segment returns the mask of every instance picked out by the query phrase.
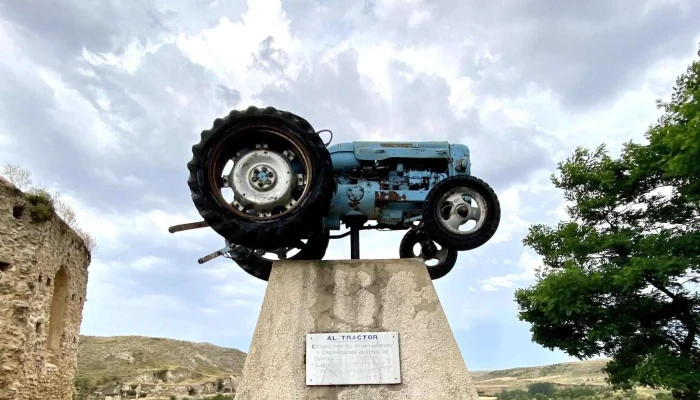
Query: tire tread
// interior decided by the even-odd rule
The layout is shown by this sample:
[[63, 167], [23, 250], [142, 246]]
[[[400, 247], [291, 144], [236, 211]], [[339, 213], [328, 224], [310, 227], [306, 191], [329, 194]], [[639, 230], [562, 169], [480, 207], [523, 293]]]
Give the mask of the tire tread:
[[[489, 241], [494, 235], [499, 227], [501, 216], [500, 202], [494, 190], [483, 180], [473, 176], [465, 175], [457, 175], [445, 179], [437, 183], [428, 194], [423, 205], [423, 228], [430, 238], [442, 246], [462, 251], [472, 250], [481, 246]], [[444, 229], [438, 220], [437, 207], [437, 202], [444, 192], [453, 188], [466, 186], [476, 190], [481, 193], [488, 205], [488, 212], [492, 215], [488, 215], [483, 227], [477, 233], [467, 236], [457, 235]]]
[[[329, 210], [332, 197], [335, 191], [335, 183], [330, 155], [322, 140], [307, 121], [289, 112], [278, 110], [272, 106], [262, 109], [252, 106], [243, 111], [232, 109], [226, 117], [214, 119], [211, 128], [201, 132], [200, 141], [192, 147], [192, 157], [187, 164], [189, 175], [187, 181], [192, 200], [199, 213], [212, 229], [229, 241], [249, 248], [270, 249], [280, 247], [295, 240], [300, 232], [305, 232], [304, 221], [309, 219], [316, 220], [322, 218]], [[260, 121], [278, 121], [291, 127], [308, 146], [308, 151], [311, 155], [313, 164], [316, 159], [315, 184], [300, 207], [279, 220], [253, 222], [238, 217], [217, 203], [209, 193], [205, 177], [207, 173], [203, 167], [206, 163], [207, 150], [214, 138], [221, 137], [226, 129], [233, 124], [250, 119]]]

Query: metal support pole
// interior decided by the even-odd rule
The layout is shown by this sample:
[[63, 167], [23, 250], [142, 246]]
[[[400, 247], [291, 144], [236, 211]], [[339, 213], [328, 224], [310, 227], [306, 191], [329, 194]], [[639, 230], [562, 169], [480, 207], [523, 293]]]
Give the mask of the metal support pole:
[[350, 231], [351, 233], [351, 259], [359, 259], [360, 257], [360, 247], [359, 236], [360, 230], [356, 227], [351, 227]]

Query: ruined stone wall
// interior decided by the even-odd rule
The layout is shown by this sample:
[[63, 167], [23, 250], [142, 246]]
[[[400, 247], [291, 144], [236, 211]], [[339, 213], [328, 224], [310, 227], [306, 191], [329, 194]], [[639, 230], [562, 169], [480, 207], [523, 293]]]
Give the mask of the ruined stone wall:
[[71, 400], [73, 392], [73, 382], [77, 361], [79, 333], [86, 293], [90, 255], [81, 238], [58, 217], [42, 223], [32, 221], [24, 195], [0, 176], [0, 400]]

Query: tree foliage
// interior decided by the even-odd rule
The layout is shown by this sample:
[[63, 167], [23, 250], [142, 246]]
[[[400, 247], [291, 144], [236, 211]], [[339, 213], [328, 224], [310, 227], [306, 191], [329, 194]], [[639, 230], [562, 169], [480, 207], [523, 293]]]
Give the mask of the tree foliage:
[[528, 384], [527, 391], [530, 396], [534, 396], [538, 394], [541, 394], [547, 397], [552, 397], [556, 393], [557, 389], [553, 383], [549, 382], [534, 382], [536, 383]]
[[19, 166], [14, 164], [9, 163], [5, 163], [2, 168], [2, 172], [1, 175], [8, 179], [13, 185], [21, 190], [25, 190], [32, 186], [31, 172], [25, 168]]
[[74, 381], [74, 387], [73, 400], [88, 400], [96, 389], [96, 388], [90, 380], [86, 378], [76, 378]]
[[534, 286], [516, 291], [520, 319], [530, 323], [534, 341], [550, 349], [556, 348], [581, 359], [601, 355], [612, 358], [605, 369], [610, 383], [617, 388], [627, 389], [635, 385], [670, 389], [676, 399], [697, 399], [700, 391], [700, 329], [698, 285], [700, 278], [700, 62], [695, 60], [677, 80], [670, 102], [657, 102], [664, 115], [646, 131], [647, 142], [643, 144], [626, 143], [618, 157], [610, 156], [604, 144], [594, 150], [579, 148], [566, 161], [559, 164], [558, 173], [552, 176], [553, 185], [564, 191], [569, 219], [555, 226], [533, 225], [523, 242], [542, 256], [544, 265]]

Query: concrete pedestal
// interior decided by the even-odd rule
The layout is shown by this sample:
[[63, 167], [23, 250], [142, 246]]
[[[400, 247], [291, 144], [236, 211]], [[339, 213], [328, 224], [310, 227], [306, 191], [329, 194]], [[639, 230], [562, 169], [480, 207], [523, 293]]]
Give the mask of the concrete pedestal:
[[[422, 261], [415, 259], [394, 260], [277, 261], [272, 270], [261, 311], [236, 395], [235, 400], [333, 399], [346, 400], [373, 399], [462, 399], [477, 400], [478, 396], [427, 271]], [[399, 332], [401, 384], [389, 385], [307, 386], [305, 376], [306, 333], [366, 332]]]

